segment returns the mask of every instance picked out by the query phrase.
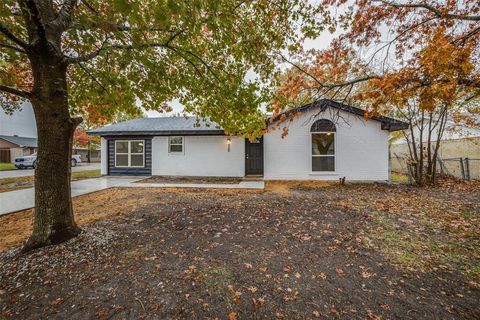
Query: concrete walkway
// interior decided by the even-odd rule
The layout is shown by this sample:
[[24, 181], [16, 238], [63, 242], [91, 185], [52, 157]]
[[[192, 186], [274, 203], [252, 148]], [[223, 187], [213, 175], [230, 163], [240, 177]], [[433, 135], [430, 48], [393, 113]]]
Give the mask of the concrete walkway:
[[193, 183], [131, 183], [121, 187], [146, 187], [169, 188], [194, 188], [217, 189], [251, 189], [264, 190], [264, 181], [242, 181], [237, 184], [218, 184], [210, 183], [212, 184], [202, 183], [197, 184]]
[[[130, 183], [144, 179], [139, 177], [131, 178], [101, 177], [100, 178], [88, 179], [77, 181], [72, 181], [71, 187], [72, 187], [71, 193], [73, 197], [97, 191], [103, 190], [108, 188], [124, 186]], [[34, 189], [32, 188], [0, 193], [0, 215], [27, 209], [34, 207]]]
[[[3, 178], [20, 177], [29, 176], [33, 176], [34, 174], [34, 169], [18, 169], [14, 170], [4, 170], [0, 171], [0, 179]], [[82, 163], [77, 165], [77, 166], [72, 168], [72, 172], [76, 172], [92, 170], [100, 169], [100, 163]]]
[[[145, 188], [199, 188], [222, 189], [249, 189], [264, 190], [264, 181], [242, 181], [237, 184], [191, 184], [169, 183], [133, 183], [145, 179], [145, 177], [110, 177], [104, 177], [74, 181], [72, 183], [72, 195], [73, 197], [114, 187]], [[34, 188], [30, 188], [20, 190], [0, 193], [0, 215], [27, 209], [34, 207]]]

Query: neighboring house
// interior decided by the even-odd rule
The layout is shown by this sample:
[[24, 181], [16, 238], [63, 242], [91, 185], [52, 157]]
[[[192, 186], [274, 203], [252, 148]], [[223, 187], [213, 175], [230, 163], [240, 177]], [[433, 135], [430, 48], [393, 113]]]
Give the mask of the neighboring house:
[[[13, 162], [16, 157], [27, 156], [37, 151], [37, 132], [35, 116], [32, 105], [27, 102], [21, 104], [20, 109], [13, 112], [13, 114], [8, 114], [0, 107], [0, 162]], [[87, 156], [88, 150], [84, 147], [75, 147], [73, 149], [73, 154], [77, 154], [81, 156], [82, 161], [87, 161]], [[91, 151], [91, 161], [95, 162], [100, 160], [100, 149], [99, 151], [96, 145]]]
[[37, 138], [30, 138], [14, 136], [8, 136], [0, 135], [0, 162], [12, 162], [17, 157], [26, 156], [30, 155], [36, 151], [37, 145]]
[[36, 151], [37, 145], [37, 136], [35, 119], [32, 107], [30, 103], [23, 103], [20, 109], [13, 112], [13, 114], [7, 114], [0, 106], [0, 162], [12, 162], [15, 157], [29, 155]]
[[[321, 100], [286, 113], [301, 111], [301, 115], [290, 121], [269, 123], [269, 131], [262, 138], [255, 141], [237, 137], [226, 136], [222, 129], [200, 121], [197, 127], [195, 117], [170, 117], [135, 119], [93, 130], [87, 133], [101, 136], [101, 173], [107, 175], [206, 176], [242, 177], [249, 175], [262, 175], [267, 180], [337, 180], [344, 177], [350, 181], [385, 181], [389, 179], [388, 151], [389, 132], [408, 128], [406, 123], [386, 117], [379, 117], [368, 120], [363, 119], [363, 110], [328, 100]], [[283, 127], [288, 127], [288, 135], [282, 138]]]

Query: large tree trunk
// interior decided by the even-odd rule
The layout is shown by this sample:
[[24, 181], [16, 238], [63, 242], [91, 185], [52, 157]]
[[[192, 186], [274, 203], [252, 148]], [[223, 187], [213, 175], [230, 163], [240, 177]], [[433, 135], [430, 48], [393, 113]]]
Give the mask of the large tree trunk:
[[33, 232], [24, 248], [25, 251], [48, 245], [58, 244], [78, 235], [80, 231], [74, 220], [71, 196], [71, 186], [70, 182], [71, 170], [70, 162], [71, 156], [73, 132], [82, 119], [71, 118], [69, 114], [67, 88], [67, 66], [51, 59], [41, 57], [32, 62], [34, 77], [34, 87], [31, 101], [35, 114], [38, 136], [38, 153], [35, 174], [35, 210]]

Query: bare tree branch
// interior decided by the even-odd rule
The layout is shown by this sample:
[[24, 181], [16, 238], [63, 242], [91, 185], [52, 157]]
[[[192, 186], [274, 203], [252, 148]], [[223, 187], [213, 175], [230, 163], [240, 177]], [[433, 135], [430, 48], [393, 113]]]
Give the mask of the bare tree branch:
[[13, 50], [20, 53], [26, 54], [26, 51], [24, 49], [11, 45], [4, 43], [0, 43], [0, 47], [2, 47]]
[[53, 24], [58, 25], [62, 30], [66, 29], [70, 22], [71, 21], [71, 17], [78, 0], [65, 0], [56, 18], [53, 22]]
[[97, 56], [101, 53], [101, 51], [105, 49], [105, 44], [107, 43], [110, 38], [107, 36], [102, 43], [102, 45], [94, 51], [93, 52], [75, 57], [65, 57], [65, 60], [67, 64], [72, 64], [89, 61]]
[[307, 76], [313, 80], [317, 83], [319, 88], [327, 89], [328, 90], [345, 87], [352, 86], [358, 83], [367, 81], [373, 79], [377, 79], [381, 76], [373, 75], [365, 75], [365, 76], [346, 81], [337, 83], [324, 83], [297, 64], [289, 60], [280, 53], [276, 53], [279, 54], [284, 61], [291, 65], [299, 71]]
[[175, 47], [168, 45], [167, 44], [166, 48], [178, 50], [183, 52], [193, 57], [199, 61], [207, 70], [210, 73], [218, 80], [220, 80], [217, 74], [215, 73], [214, 68], [207, 63], [204, 59], [197, 54], [189, 50], [186, 50], [180, 47]]
[[414, 9], [418, 8], [425, 9], [433, 13], [439, 18], [457, 20], [476, 21], [480, 21], [480, 16], [456, 14], [452, 13], [444, 13], [439, 9], [435, 7], [424, 2], [420, 3], [400, 3], [392, 1], [384, 0], [371, 0], [374, 2], [380, 2], [386, 5], [392, 6], [396, 8], [414, 8]]
[[98, 56], [104, 48], [103, 46], [90, 53], [87, 53], [87, 54], [75, 57], [68, 57], [65, 59], [67, 64], [74, 64], [88, 61]]
[[301, 72], [312, 79], [313, 80], [318, 84], [321, 86], [322, 86], [322, 82], [321, 82], [315, 77], [305, 70], [302, 67], [286, 58], [282, 53], [278, 52], [276, 53], [286, 62], [291, 65], [299, 71]]
[[467, 40], [471, 38], [477, 34], [480, 33], [480, 27], [478, 27], [474, 29], [458, 38], [453, 41], [452, 40], [452, 44], [458, 44], [456, 43], [463, 45], [467, 42]]
[[[399, 33], [391, 40], [386, 43], [386, 44], [382, 46], [373, 53], [370, 59], [367, 63], [368, 66], [373, 60], [377, 53], [386, 48], [387, 48], [387, 55], [385, 56], [388, 56], [388, 52], [392, 44], [399, 39], [404, 35], [410, 31], [418, 27], [435, 19], [436, 18], [431, 18], [427, 19], [422, 21], [422, 22], [415, 24]], [[384, 66], [385, 64], [385, 58], [384, 60]]]
[[375, 75], [366, 75], [366, 76], [342, 82], [336, 83], [327, 84], [323, 84], [321, 85], [325, 88], [331, 88], [344, 87], [356, 84], [362, 82], [369, 81], [367, 80], [378, 79], [382, 77]]
[[21, 47], [26, 50], [28, 50], [29, 46], [28, 44], [19, 38], [14, 35], [4, 24], [0, 22], [0, 32], [4, 34], [7, 38]]
[[1, 91], [15, 95], [19, 96], [23, 98], [30, 99], [31, 97], [31, 93], [26, 91], [21, 90], [4, 85], [0, 85], [0, 91]]
[[81, 63], [78, 63], [79, 65], [85, 73], [101, 87], [103, 91], [107, 92], [108, 91], [102, 83]]
[[177, 54], [189, 64], [191, 65], [199, 76], [203, 77], [204, 75], [200, 70], [196, 64], [192, 61], [186, 57], [174, 47], [168, 46], [166, 48], [176, 53]]
[[[181, 29], [171, 35], [166, 41], [157, 43], [158, 42], [152, 43], [148, 43], [136, 45], [114, 45], [106, 46], [106, 43], [112, 38], [106, 37], [104, 41], [100, 47], [96, 50], [90, 53], [76, 57], [67, 57], [65, 61], [69, 64], [73, 64], [81, 62], [85, 62], [92, 59], [96, 57], [103, 51], [115, 49], [125, 49], [129, 50], [140, 49], [151, 47], [162, 47], [166, 48], [170, 47], [171, 42], [172, 42], [180, 35], [185, 32], [185, 29]], [[184, 50], [181, 50], [186, 52], [191, 55], [193, 54]], [[174, 48], [178, 50], [180, 48]]]
[[[42, 13], [40, 12], [35, 1], [30, 0], [30, 1], [24, 0], [20, 2], [20, 6], [27, 28], [29, 36], [29, 43], [33, 46], [39, 41], [44, 42], [44, 43], [48, 42], [46, 38], [45, 26], [41, 17]], [[40, 2], [44, 7], [49, 3], [46, 1], [44, 2]], [[43, 16], [50, 16], [51, 12], [43, 13]], [[48, 12], [49, 10], [44, 9]]]
[[85, 0], [81, 0], [81, 1], [89, 10], [97, 15], [99, 15], [99, 13], [89, 2]]
[[479, 88], [480, 90], [480, 78], [462, 78], [458, 80], [459, 84], [469, 87], [475, 88]]

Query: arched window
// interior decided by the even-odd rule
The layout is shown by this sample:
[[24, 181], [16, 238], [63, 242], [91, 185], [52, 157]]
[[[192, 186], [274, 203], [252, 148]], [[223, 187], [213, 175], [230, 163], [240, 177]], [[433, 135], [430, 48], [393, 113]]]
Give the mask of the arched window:
[[335, 172], [335, 136], [336, 128], [334, 123], [326, 119], [319, 119], [312, 124], [310, 131], [311, 131], [312, 159], [312, 172]]

